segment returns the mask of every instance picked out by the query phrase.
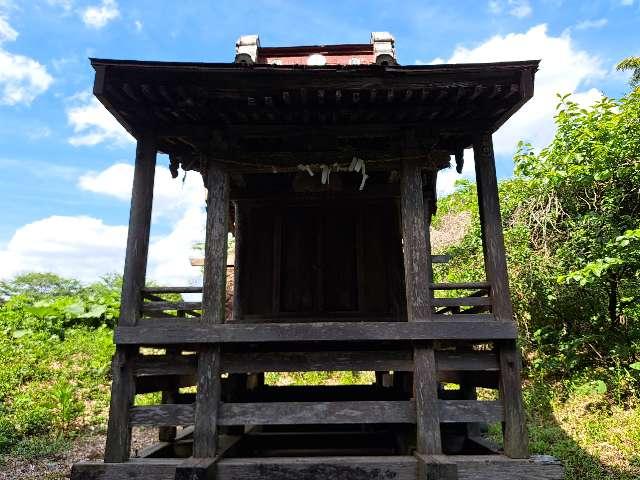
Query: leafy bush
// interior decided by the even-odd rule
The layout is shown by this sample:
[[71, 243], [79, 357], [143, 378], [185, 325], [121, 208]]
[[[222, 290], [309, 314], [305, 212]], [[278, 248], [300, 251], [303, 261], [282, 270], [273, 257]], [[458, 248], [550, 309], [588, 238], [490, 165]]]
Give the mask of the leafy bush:
[[[639, 365], [640, 355], [640, 88], [619, 100], [605, 98], [589, 109], [582, 108], [567, 96], [561, 97], [556, 118], [557, 134], [550, 146], [537, 153], [529, 145], [521, 144], [515, 158], [515, 177], [500, 182], [499, 186], [512, 297], [525, 357], [525, 373], [535, 381], [578, 381], [585, 385], [604, 385], [611, 399], [619, 403], [635, 397], [640, 384]], [[453, 257], [451, 262], [436, 269], [439, 280], [459, 281], [484, 279], [476, 189], [472, 182], [460, 182], [453, 194], [441, 200], [434, 225], [438, 226], [451, 214], [470, 212], [471, 224], [462, 241], [445, 249]]]
[[[15, 282], [3, 282], [4, 291], [15, 292], [0, 307], [0, 452], [20, 448], [35, 448], [39, 445], [35, 438], [65, 435], [85, 425], [102, 423], [108, 403], [108, 379], [110, 358], [113, 353], [112, 326], [118, 310], [120, 286], [118, 278], [109, 278], [90, 286], [79, 288], [75, 282], [47, 274], [46, 276], [18, 277]], [[38, 284], [33, 291], [23, 287], [27, 280]], [[50, 279], [53, 285], [47, 286], [45, 279]]]

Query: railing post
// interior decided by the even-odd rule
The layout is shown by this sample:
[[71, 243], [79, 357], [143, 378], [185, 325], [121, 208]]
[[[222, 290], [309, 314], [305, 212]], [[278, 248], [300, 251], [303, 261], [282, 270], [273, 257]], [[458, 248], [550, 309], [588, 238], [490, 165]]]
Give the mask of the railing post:
[[[229, 176], [215, 162], [210, 161], [206, 172], [207, 198], [207, 213], [203, 289], [203, 312], [201, 321], [208, 324], [220, 324], [225, 322], [227, 246], [229, 202]], [[193, 456], [197, 458], [210, 458], [215, 456], [217, 445], [217, 418], [221, 395], [220, 362], [220, 345], [203, 346], [198, 355], [197, 388], [196, 399]]]
[[[425, 216], [422, 187], [421, 168], [417, 161], [404, 159], [402, 163], [401, 182], [401, 210], [407, 309], [408, 322], [431, 320], [431, 297], [430, 290], [431, 266], [429, 232], [425, 224]], [[434, 352], [432, 342], [422, 342], [414, 347], [414, 393], [416, 405], [417, 437], [417, 452], [421, 454], [441, 454], [440, 424], [438, 410], [437, 388], [438, 384]]]
[[[127, 244], [122, 289], [120, 313], [118, 326], [134, 326], [139, 319], [142, 303], [142, 288], [145, 284], [153, 198], [153, 191], [157, 149], [155, 135], [151, 130], [140, 135], [137, 144]], [[129, 458], [131, 441], [131, 428], [128, 416], [135, 396], [135, 386], [133, 374], [129, 365], [129, 361], [133, 355], [137, 354], [137, 347], [117, 347], [112, 363], [112, 383], [107, 438], [105, 450], [105, 462], [116, 463], [125, 461]]]
[[[503, 235], [494, 155], [491, 134], [478, 135], [474, 140], [474, 151], [479, 210], [481, 225], [486, 277], [491, 287], [492, 311], [497, 321], [513, 321], [513, 313], [509, 289], [505, 249]], [[522, 404], [520, 355], [515, 341], [504, 341], [497, 344], [500, 361], [500, 391], [505, 413], [503, 428], [505, 453], [512, 458], [524, 458], [528, 456], [526, 421]]]

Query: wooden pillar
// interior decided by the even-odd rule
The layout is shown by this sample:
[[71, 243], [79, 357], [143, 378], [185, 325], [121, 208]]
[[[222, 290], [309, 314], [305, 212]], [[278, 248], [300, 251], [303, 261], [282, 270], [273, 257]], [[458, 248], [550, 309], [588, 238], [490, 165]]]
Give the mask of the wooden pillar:
[[[506, 259], [499, 202], [498, 190], [492, 139], [490, 134], [483, 134], [474, 138], [474, 151], [479, 210], [481, 224], [486, 278], [491, 287], [492, 311], [497, 321], [513, 321], [513, 313], [509, 289]], [[521, 380], [520, 376], [521, 364], [520, 354], [515, 341], [500, 341], [497, 345], [500, 362], [500, 390], [505, 412], [505, 418], [503, 426], [504, 444], [505, 454], [513, 458], [526, 458], [528, 454], [526, 424], [522, 403]]]
[[[429, 289], [429, 282], [431, 266], [429, 232], [425, 225], [421, 170], [417, 161], [404, 159], [402, 164], [401, 183], [401, 208], [407, 311], [408, 322], [429, 321], [431, 317], [431, 297]], [[437, 376], [434, 352], [432, 342], [422, 342], [414, 347], [414, 393], [416, 405], [417, 431], [417, 452], [421, 454], [441, 454], [441, 444], [437, 394]]]
[[[207, 213], [203, 289], [203, 307], [202, 322], [210, 324], [220, 324], [225, 322], [225, 306], [228, 222], [229, 176], [214, 162], [210, 162], [207, 172], [206, 184], [208, 189], [207, 200]], [[217, 442], [217, 418], [221, 395], [220, 362], [220, 345], [210, 345], [200, 349], [198, 357], [198, 378], [196, 398], [193, 456], [199, 458], [215, 457]]]
[[[154, 180], [157, 148], [155, 134], [151, 132], [145, 132], [138, 140], [137, 144], [128, 233], [119, 319], [118, 324], [122, 326], [132, 326], [136, 324], [140, 316], [142, 301], [141, 289], [145, 284], [152, 209]], [[130, 457], [131, 429], [128, 417], [135, 395], [135, 387], [133, 374], [129, 364], [129, 359], [138, 352], [136, 347], [118, 347], [112, 361], [112, 376], [111, 395], [105, 456], [105, 462], [116, 463], [125, 461]]]

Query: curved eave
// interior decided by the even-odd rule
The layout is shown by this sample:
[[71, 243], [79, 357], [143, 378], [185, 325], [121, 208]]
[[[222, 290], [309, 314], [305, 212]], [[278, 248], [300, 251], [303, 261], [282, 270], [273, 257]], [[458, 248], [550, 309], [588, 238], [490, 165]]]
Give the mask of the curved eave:
[[239, 132], [251, 136], [285, 137], [292, 128], [327, 129], [336, 128], [344, 134], [383, 127], [391, 130], [416, 129], [455, 137], [452, 142], [465, 143], [473, 132], [494, 132], [533, 95], [533, 82], [540, 61], [399, 66], [361, 65], [314, 66], [298, 65], [290, 66], [257, 64], [249, 66], [231, 63], [171, 62], [94, 59], [90, 61], [96, 72], [94, 94], [134, 137], [150, 127], [160, 133], [161, 150], [171, 153], [172, 145], [192, 145], [191, 140], [205, 130], [208, 136], [214, 130]]

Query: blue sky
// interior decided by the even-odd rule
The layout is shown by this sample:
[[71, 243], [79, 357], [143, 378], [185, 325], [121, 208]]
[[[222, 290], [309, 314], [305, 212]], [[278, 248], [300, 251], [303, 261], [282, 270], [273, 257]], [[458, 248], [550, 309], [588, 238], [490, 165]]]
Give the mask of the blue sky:
[[[390, 31], [394, 36], [400, 64], [509, 60], [542, 58], [534, 100], [502, 128], [495, 138], [499, 176], [510, 176], [515, 143], [522, 137], [541, 147], [553, 136], [554, 92], [573, 93], [578, 101], [588, 104], [602, 95], [621, 96], [628, 88], [628, 75], [614, 72], [614, 64], [625, 56], [640, 54], [640, 0], [565, 1], [561, 0], [397, 1], [242, 1], [0, 0], [0, 205], [0, 279], [24, 270], [52, 271], [90, 281], [107, 272], [120, 272], [125, 238], [134, 143], [90, 96], [94, 76], [87, 57], [188, 61], [233, 61], [235, 40], [242, 34], [259, 33], [263, 46], [368, 42], [371, 31]], [[188, 264], [192, 240], [202, 237], [204, 194], [199, 181], [192, 174], [184, 185], [169, 179], [166, 168], [159, 169], [150, 263], [150, 277], [167, 282], [191, 281], [198, 275]], [[457, 175], [452, 170], [441, 173], [440, 193], [449, 192]], [[473, 177], [471, 160], [462, 175]]]

